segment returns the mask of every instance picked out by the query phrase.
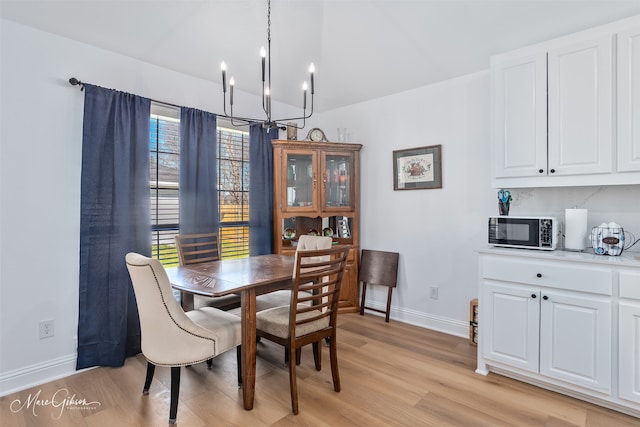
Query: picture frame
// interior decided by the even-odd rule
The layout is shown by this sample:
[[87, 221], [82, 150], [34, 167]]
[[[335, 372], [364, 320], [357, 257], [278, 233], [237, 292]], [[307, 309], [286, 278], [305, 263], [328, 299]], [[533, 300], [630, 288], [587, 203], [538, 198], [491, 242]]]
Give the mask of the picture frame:
[[393, 151], [393, 160], [394, 190], [436, 189], [442, 188], [442, 166], [441, 145], [427, 146]]

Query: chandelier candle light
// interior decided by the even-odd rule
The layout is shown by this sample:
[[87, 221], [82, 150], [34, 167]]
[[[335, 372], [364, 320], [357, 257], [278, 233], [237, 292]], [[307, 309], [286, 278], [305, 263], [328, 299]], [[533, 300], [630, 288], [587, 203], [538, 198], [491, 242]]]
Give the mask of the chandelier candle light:
[[313, 113], [314, 81], [315, 68], [313, 63], [309, 66], [311, 99], [311, 106], [310, 111], [307, 116], [307, 92], [308, 88], [306, 80], [302, 85], [303, 95], [303, 114], [299, 117], [276, 119], [272, 118], [272, 113], [271, 102], [272, 98], [271, 87], [271, 13], [271, 2], [268, 0], [267, 27], [267, 39], [268, 43], [267, 48], [261, 47], [260, 53], [261, 59], [262, 91], [262, 108], [266, 115], [266, 119], [257, 119], [233, 116], [233, 106], [234, 102], [233, 95], [235, 81], [232, 76], [229, 81], [229, 99], [230, 113], [227, 115], [226, 104], [226, 95], [227, 91], [226, 76], [227, 67], [224, 61], [221, 65], [223, 94], [223, 105], [224, 117], [230, 118], [233, 125], [247, 125], [257, 122], [262, 122], [262, 127], [268, 130], [275, 128], [285, 130], [287, 125], [291, 127], [293, 120], [303, 120], [301, 127], [296, 124], [292, 126], [298, 129], [303, 129], [306, 121]]

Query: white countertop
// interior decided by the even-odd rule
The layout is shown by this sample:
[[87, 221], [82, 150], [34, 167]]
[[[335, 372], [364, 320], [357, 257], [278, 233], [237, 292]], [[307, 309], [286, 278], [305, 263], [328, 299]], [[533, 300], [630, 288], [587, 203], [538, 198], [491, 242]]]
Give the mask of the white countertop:
[[490, 246], [478, 248], [475, 251], [482, 254], [488, 254], [512, 256], [527, 257], [540, 259], [604, 264], [614, 266], [624, 266], [640, 268], [640, 252], [624, 252], [619, 256], [596, 255], [589, 248], [583, 252], [568, 251], [562, 250], [549, 251], [530, 249], [506, 248]]

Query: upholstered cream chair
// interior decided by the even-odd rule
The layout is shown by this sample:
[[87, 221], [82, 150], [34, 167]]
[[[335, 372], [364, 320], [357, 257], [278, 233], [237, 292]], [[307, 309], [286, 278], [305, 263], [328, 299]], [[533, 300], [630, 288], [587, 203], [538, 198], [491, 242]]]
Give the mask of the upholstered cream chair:
[[[185, 313], [175, 299], [166, 273], [159, 261], [134, 253], [128, 253], [126, 257], [126, 263], [134, 288], [140, 320], [142, 353], [148, 361], [146, 379], [143, 390], [143, 395], [148, 393], [156, 366], [171, 367], [171, 396], [169, 424], [175, 424], [176, 420], [180, 380], [180, 368], [206, 361], [211, 367], [211, 358], [235, 347], [240, 358], [241, 324], [240, 318], [229, 313], [210, 307], [201, 308]], [[241, 381], [240, 364], [238, 362], [238, 381]]]
[[[346, 261], [351, 246], [337, 246], [329, 249], [319, 250], [297, 250], [290, 305], [257, 312], [256, 319], [257, 336], [264, 338], [284, 346], [289, 353], [289, 360], [293, 360], [297, 352], [305, 345], [312, 344], [316, 371], [321, 369], [321, 341], [328, 338], [333, 382], [335, 392], [340, 392], [340, 382], [338, 368], [336, 331], [339, 297]], [[289, 367], [291, 402], [293, 414], [298, 414], [298, 403], [296, 373], [296, 363], [289, 362]]]

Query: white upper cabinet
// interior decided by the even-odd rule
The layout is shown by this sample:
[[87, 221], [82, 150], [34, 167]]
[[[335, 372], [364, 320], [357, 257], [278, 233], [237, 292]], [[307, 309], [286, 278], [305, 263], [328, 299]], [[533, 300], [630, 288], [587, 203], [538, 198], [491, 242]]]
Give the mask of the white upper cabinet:
[[491, 60], [493, 101], [493, 186], [497, 188], [640, 184], [640, 16], [637, 16], [519, 50], [495, 56]]
[[640, 26], [618, 33], [618, 159], [618, 172], [640, 171]]
[[578, 43], [565, 47], [549, 50], [548, 58], [548, 174], [567, 175], [607, 173], [612, 172], [612, 107], [613, 95], [612, 72], [612, 36], [608, 35], [595, 40]]
[[492, 76], [494, 92], [494, 139], [495, 143], [494, 160], [494, 172], [496, 177], [520, 177], [533, 176], [546, 171], [547, 163], [547, 103], [546, 86], [547, 60], [545, 52], [501, 63], [492, 68]]

